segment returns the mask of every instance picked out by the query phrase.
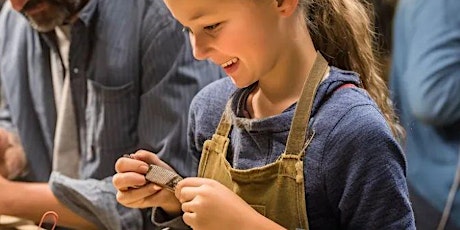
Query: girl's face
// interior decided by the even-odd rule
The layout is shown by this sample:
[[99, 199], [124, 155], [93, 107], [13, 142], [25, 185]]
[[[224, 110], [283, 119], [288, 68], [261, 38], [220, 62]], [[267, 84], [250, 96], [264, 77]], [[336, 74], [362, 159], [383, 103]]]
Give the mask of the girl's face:
[[168, 7], [174, 16], [185, 28], [189, 32], [195, 58], [200, 59], [208, 59], [221, 66], [232, 79], [236, 86], [245, 87], [255, 82], [272, 71], [276, 66], [278, 56], [283, 43], [282, 34], [277, 8], [277, 0], [272, 0], [164, 0]]

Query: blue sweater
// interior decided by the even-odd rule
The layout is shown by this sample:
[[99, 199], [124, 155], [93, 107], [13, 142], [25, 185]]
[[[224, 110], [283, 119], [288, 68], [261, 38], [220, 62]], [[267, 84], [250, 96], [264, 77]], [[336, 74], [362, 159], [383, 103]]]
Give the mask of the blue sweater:
[[[315, 131], [315, 137], [308, 148], [304, 162], [304, 167], [307, 209], [310, 229], [415, 229], [413, 215], [409, 201], [405, 176], [406, 164], [401, 150], [378, 108], [365, 91], [359, 88], [336, 89], [345, 83], [361, 84], [354, 73], [332, 68], [330, 76], [320, 84], [314, 103], [310, 127]], [[284, 150], [290, 125], [295, 109], [295, 104], [279, 115], [261, 119], [246, 119], [241, 115], [244, 103], [238, 104], [239, 99], [247, 95], [249, 89], [236, 89], [228, 78], [213, 83], [202, 90], [192, 101], [189, 123], [189, 133], [190, 153], [197, 167], [204, 141], [214, 133], [226, 103], [230, 95], [234, 95], [233, 112], [237, 117], [230, 135], [229, 161], [235, 168], [244, 169], [265, 165], [274, 161]]]
[[[453, 180], [460, 152], [460, 18], [458, 14], [460, 10], [460, 0], [400, 0], [395, 19], [393, 65], [391, 79], [391, 88], [395, 103], [398, 109], [401, 121], [407, 132], [407, 137], [405, 148], [408, 164], [408, 183], [438, 211], [442, 212]], [[460, 227], [460, 191], [457, 190], [456, 197], [450, 218]]]

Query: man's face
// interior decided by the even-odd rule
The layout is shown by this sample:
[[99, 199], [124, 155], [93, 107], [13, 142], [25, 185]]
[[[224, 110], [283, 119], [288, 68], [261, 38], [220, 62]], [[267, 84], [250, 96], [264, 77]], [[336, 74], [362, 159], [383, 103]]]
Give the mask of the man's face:
[[32, 26], [37, 30], [41, 32], [48, 32], [52, 30], [57, 26], [61, 25], [68, 20], [80, 10], [88, 0], [10, 0], [14, 9], [20, 12], [26, 16]]

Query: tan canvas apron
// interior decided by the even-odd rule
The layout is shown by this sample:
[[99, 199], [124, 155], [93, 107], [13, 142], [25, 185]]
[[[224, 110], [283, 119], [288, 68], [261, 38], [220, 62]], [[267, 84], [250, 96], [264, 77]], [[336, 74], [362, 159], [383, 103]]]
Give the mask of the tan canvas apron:
[[232, 168], [226, 159], [226, 155], [229, 142], [228, 137], [232, 122], [230, 114], [231, 110], [229, 102], [217, 129], [211, 140], [207, 140], [204, 145], [198, 171], [198, 177], [211, 178], [221, 183], [237, 194], [261, 214], [288, 229], [308, 229], [308, 223], [306, 209], [303, 172], [303, 158], [306, 148], [313, 136], [312, 134], [307, 142], [306, 135], [311, 109], [316, 90], [328, 67], [326, 60], [318, 53], [314, 65], [306, 81], [292, 121], [285, 152], [273, 163], [260, 167], [244, 170]]

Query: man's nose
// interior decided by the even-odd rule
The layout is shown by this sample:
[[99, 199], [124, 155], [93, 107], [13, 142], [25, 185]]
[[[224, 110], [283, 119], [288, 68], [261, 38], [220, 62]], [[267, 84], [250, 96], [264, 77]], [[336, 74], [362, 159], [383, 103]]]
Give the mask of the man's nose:
[[25, 5], [29, 0], [10, 0], [11, 3], [14, 10], [15, 9], [17, 11], [21, 11]]

